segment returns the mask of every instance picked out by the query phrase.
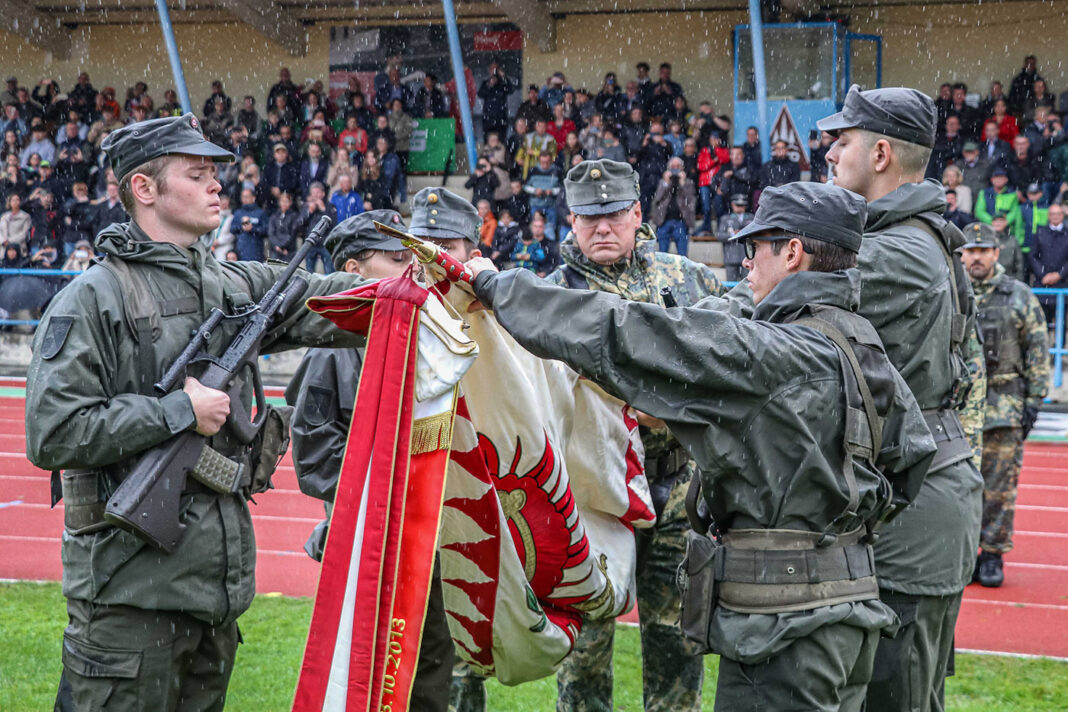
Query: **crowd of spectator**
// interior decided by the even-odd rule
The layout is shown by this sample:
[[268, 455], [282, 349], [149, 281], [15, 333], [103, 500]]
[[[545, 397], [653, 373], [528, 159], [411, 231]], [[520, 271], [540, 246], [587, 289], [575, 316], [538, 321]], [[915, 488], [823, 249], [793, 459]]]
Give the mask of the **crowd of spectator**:
[[[256, 96], [229, 97], [221, 81], [214, 81], [200, 113], [202, 129], [209, 140], [233, 152], [239, 160], [219, 167], [224, 204], [223, 223], [214, 236], [213, 248], [218, 259], [291, 259], [304, 235], [324, 213], [339, 221], [370, 208], [395, 208], [407, 200], [406, 167], [414, 116], [437, 116], [443, 111], [441, 91], [430, 74], [416, 93], [399, 84], [396, 66], [390, 65], [376, 79], [375, 103], [369, 106], [356, 81], [335, 101], [328, 96], [320, 80], [298, 86], [284, 67], [264, 98], [262, 111]], [[0, 195], [6, 210], [0, 218], [0, 237], [7, 267], [43, 266], [57, 269], [104, 226], [128, 219], [120, 198], [120, 188], [100, 147], [106, 136], [118, 127], [150, 119], [183, 114], [175, 92], [167, 88], [158, 104], [143, 81], [129, 87], [121, 101], [113, 87], [95, 88], [86, 72], [66, 94], [52, 79], [41, 80], [31, 91], [10, 76], [2, 94]], [[308, 268], [332, 269], [324, 250], [309, 255]]]
[[[562, 71], [527, 87], [516, 112], [509, 111], [510, 98], [522, 88], [494, 62], [476, 90], [482, 105], [479, 156], [465, 184], [484, 219], [481, 247], [501, 266], [516, 266], [547, 275], [559, 262], [558, 244], [570, 229], [562, 178], [571, 167], [586, 159], [605, 158], [632, 163], [639, 176], [643, 217], [655, 229], [661, 249], [687, 254], [692, 235], [713, 235], [723, 241], [728, 280], [742, 278], [741, 255], [725, 241], [752, 219], [762, 189], [804, 179], [827, 181], [826, 154], [834, 138], [811, 134], [808, 147], [811, 169], [805, 176], [786, 141], [773, 142], [769, 161], [763, 161], [758, 128], [750, 126], [735, 136], [731, 120], [708, 101], [692, 102], [665, 62], [653, 73], [643, 61], [625, 82], [609, 71], [597, 89], [573, 88]], [[354, 78], [342, 94], [332, 99], [319, 80], [297, 85], [284, 67], [260, 104], [256, 96], [229, 97], [221, 81], [214, 81], [200, 111], [206, 137], [238, 155], [238, 162], [222, 165], [223, 223], [212, 238], [219, 259], [291, 259], [306, 232], [324, 213], [339, 221], [370, 208], [400, 207], [407, 199], [406, 167], [415, 118], [452, 116], [451, 97], [428, 72], [418, 85], [403, 80], [396, 57], [374, 78], [374, 97], [369, 101]], [[6, 210], [0, 218], [0, 241], [5, 249], [4, 265], [61, 267], [105, 225], [126, 219], [117, 184], [99, 147], [105, 136], [120, 125], [182, 113], [175, 91], [165, 90], [158, 105], [144, 82], [137, 82], [120, 98], [111, 86], [97, 90], [84, 72], [67, 94], [47, 78], [29, 90], [11, 76], [0, 99], [3, 108], [0, 191]], [[1057, 99], [1030, 56], [1006, 93], [996, 80], [985, 97], [970, 93], [964, 83], [944, 83], [937, 94], [938, 134], [927, 174], [947, 186], [948, 218], [962, 227], [975, 220], [1002, 226], [1019, 244], [1018, 276], [1040, 286], [1068, 286], [1068, 249], [1062, 243], [1062, 200], [1068, 185], [1068, 146], [1061, 117], [1068, 108], [1068, 90]], [[327, 255], [321, 249], [307, 258], [309, 269], [331, 270]]]

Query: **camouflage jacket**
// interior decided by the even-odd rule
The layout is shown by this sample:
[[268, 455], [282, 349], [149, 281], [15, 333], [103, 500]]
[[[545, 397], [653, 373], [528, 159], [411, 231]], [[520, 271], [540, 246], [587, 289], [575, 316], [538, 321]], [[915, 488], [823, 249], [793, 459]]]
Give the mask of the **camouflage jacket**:
[[[668, 288], [679, 307], [692, 306], [706, 297], [722, 295], [724, 289], [710, 268], [681, 256], [657, 251], [655, 229], [644, 223], [637, 231], [635, 248], [632, 254], [611, 265], [600, 265], [590, 260], [580, 251], [573, 234], [569, 233], [559, 248], [563, 264], [545, 278], [548, 282], [565, 287], [570, 286], [565, 271], [569, 269], [586, 283], [588, 289], [611, 293], [632, 301], [664, 305], [661, 289]], [[664, 428], [652, 430], [643, 427], [641, 433], [647, 457], [658, 457], [677, 445], [677, 440]]]
[[1009, 275], [1001, 264], [996, 264], [992, 274], [985, 280], [971, 280], [978, 305], [978, 321], [983, 337], [988, 381], [984, 428], [1020, 427], [1024, 407], [1038, 408], [1047, 392], [1049, 377], [1049, 364], [1046, 322], [1040, 305], [1028, 286]]

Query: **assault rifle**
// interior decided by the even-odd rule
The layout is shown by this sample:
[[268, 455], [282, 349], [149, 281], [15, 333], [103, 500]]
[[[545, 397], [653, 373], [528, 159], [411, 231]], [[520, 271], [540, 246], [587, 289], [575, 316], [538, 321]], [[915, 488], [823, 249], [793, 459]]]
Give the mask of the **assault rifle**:
[[[160, 396], [167, 394], [184, 380], [191, 367], [203, 366], [197, 378], [206, 387], [226, 392], [230, 399], [230, 412], [227, 421], [237, 440], [248, 447], [264, 427], [268, 408], [256, 360], [264, 337], [279, 314], [285, 314], [306, 292], [307, 280], [295, 273], [309, 251], [321, 245], [333, 221], [324, 215], [314, 227], [288, 266], [260, 301], [229, 317], [219, 308], [213, 308], [207, 319], [195, 332], [191, 340], [154, 388]], [[180, 499], [189, 476], [212, 490], [225, 494], [234, 493], [250, 480], [246, 465], [233, 461], [208, 446], [206, 438], [192, 430], [188, 430], [142, 453], [132, 469], [108, 500], [104, 516], [107, 522], [136, 534], [168, 554], [178, 546], [186, 526], [179, 521]], [[219, 357], [205, 352], [212, 334], [224, 319], [242, 318], [243, 326]], [[253, 420], [241, 399], [241, 384], [238, 375], [251, 370], [257, 413]]]

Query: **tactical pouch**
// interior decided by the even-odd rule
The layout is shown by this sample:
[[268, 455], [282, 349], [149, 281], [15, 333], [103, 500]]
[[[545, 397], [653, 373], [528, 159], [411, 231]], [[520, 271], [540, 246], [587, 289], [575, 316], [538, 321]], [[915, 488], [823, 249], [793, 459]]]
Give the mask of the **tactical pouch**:
[[264, 492], [273, 488], [271, 478], [279, 463], [287, 451], [290, 440], [290, 424], [294, 408], [290, 406], [274, 406], [267, 404], [264, 416], [264, 422], [252, 444], [251, 456], [253, 468], [249, 491], [252, 495]]
[[713, 652], [710, 637], [710, 629], [718, 597], [717, 578], [715, 571], [722, 549], [721, 543], [712, 538], [689, 529], [686, 533], [686, 554], [678, 569], [677, 582], [681, 595], [680, 627], [684, 635], [693, 645], [697, 654], [706, 654]]
[[64, 524], [67, 532], [73, 535], [85, 534], [105, 529], [113, 525], [105, 521], [104, 514], [107, 499], [102, 474], [97, 470], [72, 470], [61, 473], [61, 485], [64, 504]]

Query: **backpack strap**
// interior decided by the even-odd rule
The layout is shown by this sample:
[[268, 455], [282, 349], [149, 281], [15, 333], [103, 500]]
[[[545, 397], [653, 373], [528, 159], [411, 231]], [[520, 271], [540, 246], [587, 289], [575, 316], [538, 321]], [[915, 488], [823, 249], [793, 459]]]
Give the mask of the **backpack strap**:
[[[969, 283], [964, 274], [962, 265], [959, 259], [954, 259], [952, 253], [959, 245], [951, 244], [951, 237], [943, 230], [936, 229], [929, 221], [921, 217], [913, 217], [901, 222], [902, 225], [918, 228], [934, 238], [942, 253], [948, 269], [952, 290], [952, 295], [954, 311], [951, 324], [951, 341], [955, 349], [961, 349], [965, 339], [967, 316], [964, 307], [966, 300], [962, 292]], [[959, 242], [963, 245], [963, 237]], [[959, 233], [959, 228], [953, 227]], [[944, 223], [948, 226], [953, 224]]]
[[109, 272], [119, 287], [123, 301], [125, 319], [138, 344], [137, 355], [141, 395], [154, 395], [152, 385], [156, 376], [156, 365], [154, 343], [161, 335], [161, 309], [144, 276], [139, 270], [131, 269], [125, 260], [108, 255], [96, 262]]
[[561, 268], [563, 274], [569, 289], [589, 289], [589, 285], [587, 279], [579, 272], [570, 265], [565, 263]]
[[[877, 470], [876, 461], [881, 450], [884, 419], [879, 415], [869, 384], [851, 344], [843, 332], [829, 321], [815, 316], [807, 316], [791, 323], [815, 329], [828, 338], [835, 344], [839, 353], [840, 367], [846, 387], [846, 412], [843, 445], [845, 456], [843, 460], [842, 473], [847, 485], [849, 501], [846, 509], [831, 525], [846, 517], [852, 516], [858, 518], [856, 510], [859, 504], [859, 491], [853, 467], [853, 456], [868, 460]], [[856, 408], [850, 397], [851, 386], [855, 387], [860, 397], [860, 409]]]

